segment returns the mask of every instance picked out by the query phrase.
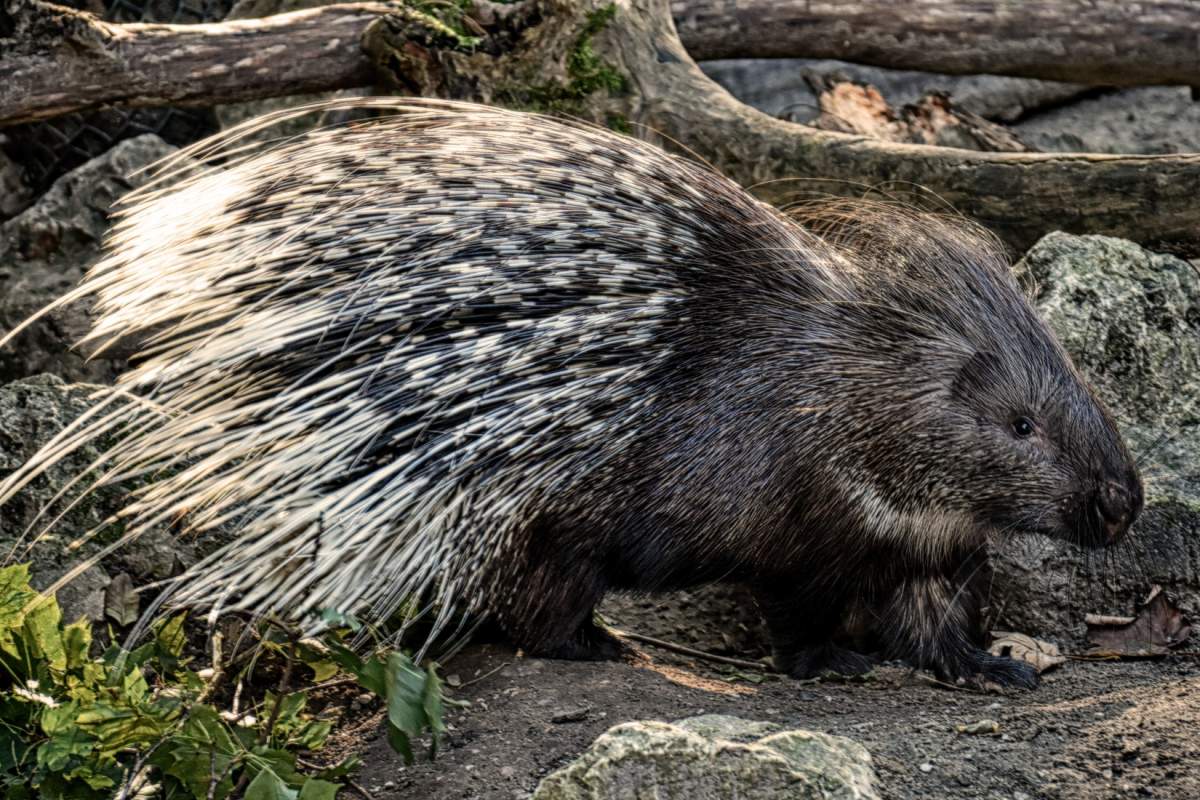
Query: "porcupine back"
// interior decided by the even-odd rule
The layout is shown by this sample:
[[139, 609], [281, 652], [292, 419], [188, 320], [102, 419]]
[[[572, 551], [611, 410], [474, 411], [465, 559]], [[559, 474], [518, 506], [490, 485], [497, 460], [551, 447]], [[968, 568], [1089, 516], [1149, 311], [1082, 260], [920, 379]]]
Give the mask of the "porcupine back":
[[526, 518], [632, 441], [665, 387], [667, 366], [688, 335], [687, 302], [698, 286], [719, 286], [741, 251], [759, 248], [764, 239], [806, 238], [776, 214], [712, 172], [642, 143], [585, 126], [482, 107], [440, 102], [359, 99], [351, 105], [398, 112], [393, 117], [318, 130], [266, 147], [243, 142], [283, 114], [257, 120], [189, 150], [163, 168], [164, 177], [187, 167], [187, 156], [223, 163], [161, 189], [156, 182], [128, 197], [104, 258], [60, 305], [95, 295], [97, 319], [85, 342], [94, 349], [118, 339], [147, 337], [137, 360], [109, 396], [0, 486], [0, 503], [45, 466], [87, 441], [117, 432], [122, 441], [93, 466], [97, 484], [154, 476], [122, 512], [130, 540], [155, 525], [184, 516], [193, 532], [235, 522], [237, 539], [188, 571], [171, 596], [174, 602], [299, 617], [326, 608], [383, 616], [407, 598], [430, 595], [444, 614], [476, 606], [511, 537]]

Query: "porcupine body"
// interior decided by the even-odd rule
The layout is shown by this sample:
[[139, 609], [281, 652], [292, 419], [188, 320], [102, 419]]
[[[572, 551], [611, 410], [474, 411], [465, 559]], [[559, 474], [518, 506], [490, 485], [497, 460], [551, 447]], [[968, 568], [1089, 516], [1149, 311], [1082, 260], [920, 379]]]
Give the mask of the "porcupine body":
[[[353, 104], [398, 112], [378, 120], [318, 130], [268, 147], [237, 149], [245, 127], [190, 154], [228, 156], [221, 167], [133, 197], [103, 260], [68, 300], [96, 294], [98, 318], [88, 342], [146, 336], [141, 354], [109, 400], [42, 454], [41, 464], [102, 433], [122, 432], [98, 479], [154, 476], [124, 511], [130, 535], [183, 513], [194, 531], [238, 520], [237, 540], [187, 572], [173, 601], [303, 618], [324, 609], [383, 615], [411, 597], [431, 598], [443, 624], [453, 611], [487, 612], [527, 652], [590, 658], [613, 653], [613, 641], [591, 621], [594, 606], [609, 589], [664, 590], [724, 579], [750, 584], [766, 617], [779, 667], [797, 675], [866, 669], [867, 659], [833, 645], [833, 632], [851, 603], [874, 607], [886, 651], [944, 675], [1029, 684], [1031, 669], [980, 651], [974, 634], [987, 538], [1034, 530], [1098, 547], [1122, 536], [1142, 505], [1138, 474], [1113, 424], [1015, 283], [988, 238], [954, 221], [881, 207], [842, 205], [801, 226], [701, 166], [604, 130], [475, 105], [401, 100], [357, 100]], [[28, 476], [19, 472], [0, 487], [0, 501]]]

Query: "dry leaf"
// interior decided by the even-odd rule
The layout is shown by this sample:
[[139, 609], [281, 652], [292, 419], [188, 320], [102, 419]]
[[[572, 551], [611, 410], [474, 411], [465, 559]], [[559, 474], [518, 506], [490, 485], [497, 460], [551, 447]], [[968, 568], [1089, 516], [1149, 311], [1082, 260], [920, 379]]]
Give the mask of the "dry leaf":
[[126, 573], [119, 573], [104, 589], [104, 605], [106, 615], [122, 627], [128, 626], [137, 620], [139, 608], [139, 598], [133, 587], [132, 578]]
[[1159, 586], [1154, 586], [1150, 594], [1140, 606], [1134, 618], [1088, 615], [1085, 621], [1088, 627], [1087, 636], [1094, 646], [1085, 654], [1092, 657], [1110, 657], [1136, 658], [1159, 657], [1186, 640], [1190, 634], [1190, 625], [1179, 608]]
[[1008, 657], [1022, 661], [1034, 666], [1039, 674], [1066, 661], [1066, 657], [1062, 656], [1057, 645], [1019, 633], [991, 631], [993, 641], [989, 651], [994, 655]]

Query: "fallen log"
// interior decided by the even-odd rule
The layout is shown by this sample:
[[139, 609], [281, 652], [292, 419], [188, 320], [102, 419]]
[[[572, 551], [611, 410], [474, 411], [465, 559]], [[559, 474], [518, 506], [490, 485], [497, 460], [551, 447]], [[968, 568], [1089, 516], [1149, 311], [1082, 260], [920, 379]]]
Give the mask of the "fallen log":
[[[1200, 215], [1193, 196], [1200, 181], [1200, 155], [1131, 156], [1087, 154], [996, 153], [881, 141], [860, 135], [822, 131], [773, 118], [739, 102], [701, 72], [677, 36], [668, 0], [627, 0], [617, 8], [605, 0], [528, 0], [514, 5], [478, 5], [476, 26], [488, 36], [477, 48], [443, 46], [376, 4], [337, 6], [265, 18], [190, 27], [102, 25], [78, 13], [50, 21], [72, 42], [49, 53], [32, 48], [12, 56], [41, 81], [26, 79], [19, 90], [0, 71], [0, 123], [95, 105], [95, 92], [116, 80], [126, 102], [154, 105], [185, 101], [210, 103], [388, 80], [408, 93], [548, 110], [624, 127], [705, 160], [770, 202], [783, 205], [818, 194], [852, 196], [875, 192], [934, 198], [989, 226], [1019, 251], [1047, 232], [1107, 233], [1185, 254], [1200, 253]], [[289, 42], [287, 54], [258, 58], [252, 75], [244, 75], [230, 49], [240, 42]], [[106, 58], [142, 67], [135, 74], [114, 67], [101, 81], [96, 64]], [[333, 37], [328, 26], [315, 36], [315, 20], [347, 20]], [[15, 0], [44, 14], [47, 7], [38, 0]]]
[[885, 67], [955, 74], [996, 74], [1098, 85], [1126, 86], [1164, 84], [1200, 85], [1200, 5], [1186, 0], [1131, 3], [1124, 0], [1091, 0], [1086, 3], [1039, 0], [999, 0], [983, 3], [972, 0], [846, 0], [673, 0], [671, 5], [682, 42], [695, 60], [788, 57], [827, 58]]
[[87, 13], [34, 0], [16, 0], [14, 16], [16, 32], [0, 50], [0, 126], [45, 119], [66, 113], [117, 104], [128, 106], [200, 105], [370, 85], [374, 72], [357, 44], [368, 24], [394, 8], [383, 3], [335, 5], [257, 19], [187, 25], [137, 23], [109, 24]]

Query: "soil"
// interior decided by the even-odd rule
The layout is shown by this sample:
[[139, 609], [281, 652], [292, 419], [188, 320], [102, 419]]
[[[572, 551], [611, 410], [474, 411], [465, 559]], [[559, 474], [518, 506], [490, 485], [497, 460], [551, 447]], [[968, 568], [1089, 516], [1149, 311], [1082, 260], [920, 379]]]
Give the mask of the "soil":
[[[992, 693], [935, 685], [927, 676], [897, 664], [880, 665], [867, 680], [852, 682], [803, 682], [772, 675], [756, 683], [757, 671], [692, 658], [646, 645], [634, 645], [625, 662], [586, 663], [525, 658], [504, 644], [470, 645], [446, 664], [442, 673], [459, 688], [448, 693], [471, 704], [446, 715], [451, 730], [436, 759], [406, 767], [382, 737], [381, 710], [366, 708], [346, 724], [340, 747], [358, 752], [364, 763], [354, 780], [375, 798], [473, 798], [507, 800], [528, 797], [541, 778], [571, 761], [608, 727], [637, 719], [673, 720], [706, 713], [719, 713], [852, 737], [872, 751], [883, 798], [1092, 799], [1125, 797], [1198, 798], [1200, 787], [1200, 652], [1182, 652], [1159, 661], [1098, 662], [1072, 661], [1044, 675], [1037, 691]], [[715, 651], [742, 648], [739, 656], [752, 658], [764, 649], [757, 623], [741, 592], [718, 588], [658, 599], [617, 599], [606, 602], [603, 616], [617, 627]], [[997, 734], [970, 735], [957, 728], [984, 720], [1000, 723]]]

